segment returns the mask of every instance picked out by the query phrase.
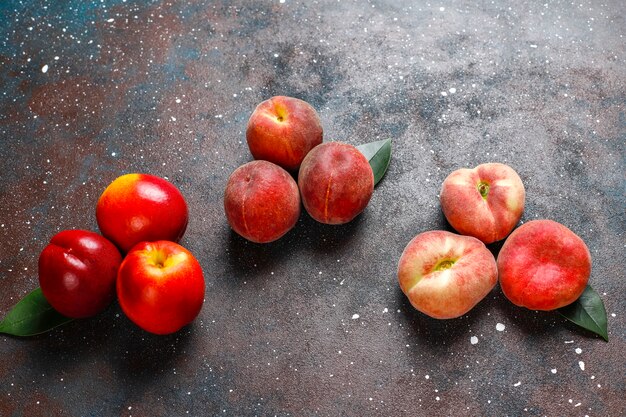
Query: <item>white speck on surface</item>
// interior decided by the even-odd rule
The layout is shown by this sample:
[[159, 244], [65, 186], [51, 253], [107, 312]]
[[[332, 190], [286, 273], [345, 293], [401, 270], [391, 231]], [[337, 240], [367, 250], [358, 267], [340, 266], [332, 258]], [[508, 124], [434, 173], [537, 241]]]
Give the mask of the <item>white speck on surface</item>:
[[54, 59], [56, 61], [57, 61], [61, 58], [59, 56], [55, 56]]
[[501, 332], [505, 330], [505, 325], [501, 323], [497, 323], [496, 326], [496, 330]]
[[470, 343], [473, 345], [476, 345], [478, 342], [478, 338], [476, 336], [472, 336], [470, 339]]
[[355, 320], [361, 317], [360, 316], [359, 314], [353, 314], [352, 317], [353, 320]]
[[116, 156], [116, 152], [112, 152], [111, 155], [111, 156], [115, 157]]
[[447, 96], [447, 92], [443, 91], [442, 93], [441, 91], [441, 95], [445, 97]]
[[176, 98], [175, 102], [177, 103], [181, 103], [181, 99], [180, 98]]
[[278, 58], [276, 57], [279, 57], [279, 55], [280, 54], [276, 53], [275, 52], [274, 57]]
[[384, 308], [383, 311], [383, 313], [387, 313], [388, 312], [388, 308]]
[[530, 47], [532, 48], [536, 48], [539, 47], [535, 44], [531, 44]]
[[445, 7], [441, 7], [438, 9], [442, 12], [445, 11]]
[[49, 68], [50, 67], [46, 64], [41, 68], [41, 72], [43, 73], [47, 73], [47, 72]]
[[431, 377], [428, 375], [429, 374], [425, 375], [425, 379], [429, 379]]
[[576, 348], [575, 351], [577, 354], [581, 354], [582, 353], [582, 349], [580, 348]]
[[570, 344], [575, 342], [572, 340], [570, 341], [566, 341], [563, 343]]
[[110, 23], [114, 22], [114, 18], [110, 18], [106, 21], [109, 23]]
[[171, 120], [174, 121], [178, 120], [173, 116], [171, 116]]
[[284, 4], [286, 0], [279, 0], [279, 3]]
[[557, 372], [557, 370], [558, 369], [555, 368], [551, 369], [551, 373], [554, 374], [558, 373]]
[[453, 94], [456, 93], [457, 89], [456, 91], [456, 88], [453, 87], [449, 89], [449, 92]]
[[436, 398], [436, 401], [440, 401], [440, 397], [438, 395]]
[[583, 361], [579, 361], [578, 364], [581, 370], [584, 371], [585, 369], [585, 363]]

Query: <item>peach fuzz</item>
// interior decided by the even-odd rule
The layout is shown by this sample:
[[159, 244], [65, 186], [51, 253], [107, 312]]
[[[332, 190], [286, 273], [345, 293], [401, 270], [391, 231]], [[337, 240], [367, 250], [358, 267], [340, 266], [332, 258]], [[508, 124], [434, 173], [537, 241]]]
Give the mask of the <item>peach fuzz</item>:
[[473, 237], [454, 234], [446, 231], [430, 231], [419, 234], [411, 240], [404, 250], [398, 265], [398, 278], [401, 289], [415, 308], [430, 317], [438, 319], [447, 319], [460, 317], [469, 311], [493, 289], [497, 281], [497, 270], [495, 258], [481, 241]]
[[553, 310], [567, 305], [578, 299], [586, 287], [591, 271], [591, 255], [584, 241], [567, 227], [550, 220], [533, 220], [517, 228], [507, 239], [499, 252], [497, 262], [500, 279], [500, 285], [505, 295], [513, 304], [533, 310]]
[[475, 237], [487, 244], [504, 239], [513, 229], [521, 217], [524, 209], [525, 199], [525, 189], [519, 176], [511, 167], [500, 163], [489, 163], [480, 165], [473, 169], [460, 169], [450, 173], [443, 183], [440, 192], [440, 200], [442, 209], [447, 220], [454, 229], [461, 234]]
[[224, 196], [224, 209], [229, 224], [234, 231], [243, 237], [253, 242], [260, 243], [267, 243], [277, 240], [294, 227], [300, 215], [300, 197], [296, 183], [289, 173], [277, 165], [267, 161], [252, 161], [236, 169], [231, 175], [227, 183]]
[[248, 122], [246, 133], [246, 137], [249, 148], [254, 158], [258, 160], [266, 160], [274, 163], [290, 171], [297, 171], [307, 153], [316, 146], [322, 143], [323, 137], [323, 131], [320, 119], [314, 108], [305, 101], [295, 98], [283, 96], [275, 96], [259, 104], [252, 114]]
[[188, 222], [188, 208], [185, 200], [178, 188], [165, 179], [153, 175], [134, 173], [120, 176], [111, 183], [104, 191], [97, 202], [96, 211], [97, 222], [103, 236], [109, 239], [124, 252], [128, 252], [135, 244], [145, 241], [166, 240], [177, 242], [184, 235]]
[[372, 169], [364, 155], [354, 146], [339, 142], [327, 142], [314, 148], [304, 159], [299, 172], [298, 181], [304, 207], [311, 217], [319, 222], [327, 224], [341, 224], [349, 222], [364, 210], [372, 196], [374, 185], [374, 177]]

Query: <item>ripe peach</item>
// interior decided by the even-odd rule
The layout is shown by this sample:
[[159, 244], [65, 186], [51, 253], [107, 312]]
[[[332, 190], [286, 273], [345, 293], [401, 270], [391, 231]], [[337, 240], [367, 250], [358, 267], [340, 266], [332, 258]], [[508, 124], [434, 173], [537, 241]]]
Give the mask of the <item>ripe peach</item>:
[[305, 209], [314, 219], [322, 223], [331, 224], [341, 224], [349, 222], [364, 210], [372, 196], [374, 184], [374, 178], [372, 169], [364, 155], [354, 146], [339, 142], [327, 142], [316, 147], [307, 155], [303, 161], [299, 172], [298, 183]]
[[296, 183], [289, 173], [277, 165], [267, 161], [260, 160], [250, 162], [238, 168], [233, 172], [228, 180], [224, 196], [224, 208], [228, 222], [234, 231], [243, 237], [253, 242], [260, 243], [271, 242], [281, 237], [294, 227], [300, 215], [300, 197]]
[[254, 158], [258, 160], [266, 160], [274, 163], [290, 171], [297, 171], [303, 159], [311, 149], [323, 141], [323, 131], [319, 117], [313, 107], [306, 102], [296, 98], [281, 96], [277, 96], [264, 101], [257, 106], [250, 118], [247, 126], [246, 137], [249, 148]]
[[481, 241], [473, 237], [454, 234], [446, 231], [430, 231], [419, 234], [411, 240], [404, 250], [398, 265], [398, 278], [401, 289], [415, 308], [425, 314], [438, 319], [456, 318], [468, 312], [492, 290], [497, 281], [497, 270], [495, 258]]
[[153, 175], [145, 174], [126, 174], [115, 179], [104, 191], [97, 202], [96, 215], [98, 225], [103, 235], [114, 243], [124, 252], [128, 252], [135, 244], [144, 241], [167, 240], [177, 242], [183, 235], [186, 229], [188, 221], [188, 208], [184, 198], [176, 186], [164, 179]]
[[513, 229], [521, 217], [524, 208], [525, 196], [525, 190], [519, 175], [510, 167], [500, 163], [488, 163], [480, 165], [473, 169], [460, 169], [453, 172], [443, 182], [440, 193], [441, 206], [445, 216], [452, 227], [461, 234], [473, 236], [488, 244], [505, 238]]
[[580, 297], [586, 287], [591, 271], [591, 255], [586, 245], [582, 239], [565, 226], [550, 220], [533, 220], [517, 228], [506, 240], [499, 253], [497, 261], [501, 287], [506, 297], [514, 304], [534, 310], [552, 310], [568, 305]]

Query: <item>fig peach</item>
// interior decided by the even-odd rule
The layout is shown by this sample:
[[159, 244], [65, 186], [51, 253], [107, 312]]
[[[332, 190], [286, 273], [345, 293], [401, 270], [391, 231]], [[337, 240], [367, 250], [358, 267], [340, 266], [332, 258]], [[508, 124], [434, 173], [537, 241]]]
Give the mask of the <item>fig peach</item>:
[[183, 235], [186, 229], [188, 221], [188, 209], [185, 199], [176, 186], [164, 179], [153, 175], [136, 173], [123, 175], [114, 180], [104, 191], [97, 202], [96, 213], [97, 223], [103, 235], [117, 245], [123, 252], [127, 252], [136, 244], [143, 241], [166, 240], [177, 242]]
[[499, 252], [497, 261], [501, 289], [506, 296], [513, 304], [535, 310], [552, 310], [568, 305], [580, 297], [586, 287], [591, 271], [591, 255], [584, 241], [567, 227], [550, 220], [533, 220], [517, 228], [507, 239]]
[[409, 242], [400, 258], [398, 266], [398, 278], [401, 289], [415, 308], [428, 316], [438, 319], [447, 319], [459, 317], [468, 312], [492, 290], [497, 281], [497, 272], [496, 261], [493, 255], [480, 240], [473, 237], [454, 234], [446, 231], [430, 231], [419, 234]]
[[231, 175], [227, 183], [224, 196], [224, 209], [228, 222], [233, 230], [244, 238], [257, 243], [267, 243], [277, 240], [294, 227], [300, 215], [300, 197], [296, 183], [289, 173], [279, 166], [267, 161], [260, 160], [249, 162], [236, 169]]
[[253, 112], [248, 122], [246, 133], [246, 137], [249, 148], [254, 158], [258, 160], [266, 160], [274, 163], [290, 171], [297, 171], [303, 159], [310, 150], [323, 142], [323, 131], [320, 119], [314, 108], [306, 102], [296, 98], [281, 96], [276, 96], [260, 103]]
[[374, 177], [372, 169], [364, 155], [354, 146], [339, 142], [327, 142], [316, 147], [307, 155], [303, 161], [299, 172], [298, 181], [304, 207], [311, 217], [319, 222], [327, 224], [341, 224], [349, 222], [364, 210], [372, 196], [374, 185]]
[[453, 172], [444, 180], [440, 193], [440, 200], [442, 209], [446, 218], [452, 227], [461, 234], [473, 236], [487, 244], [504, 239], [513, 229], [521, 217], [525, 202], [525, 189], [519, 176], [511, 167], [500, 163], [488, 163], [480, 165], [473, 169], [460, 169]]

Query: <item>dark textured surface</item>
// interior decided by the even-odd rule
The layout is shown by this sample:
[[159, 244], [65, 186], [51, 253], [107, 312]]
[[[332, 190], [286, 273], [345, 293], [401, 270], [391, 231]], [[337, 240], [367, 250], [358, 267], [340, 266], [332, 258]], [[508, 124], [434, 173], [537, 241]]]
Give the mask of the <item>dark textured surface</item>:
[[[123, 172], [145, 172], [166, 177], [180, 188], [190, 205], [190, 226], [181, 243], [198, 256], [206, 275], [206, 301], [198, 320], [175, 335], [160, 338], [141, 331], [125, 318], [116, 304], [94, 319], [74, 322], [47, 334], [27, 339], [0, 337], [0, 416], [336, 415], [442, 415], [617, 416], [626, 414], [625, 229], [626, 88], [625, 47], [626, 8], [622, 1], [476, 2], [310, 1], [236, 2], [34, 1], [0, 2], [0, 315], [37, 285], [37, 257], [53, 233], [70, 228], [96, 229], [95, 202], [108, 183]], [[537, 313], [512, 306], [497, 288], [469, 314], [457, 320], [435, 321], [413, 310], [398, 288], [395, 265], [406, 243], [419, 232], [447, 227], [438, 203], [439, 186], [451, 170], [491, 161], [507, 163], [519, 172], [528, 193], [523, 221], [546, 217], [567, 225], [587, 242], [594, 260], [591, 284], [601, 294], [609, 315], [609, 344], [573, 326], [554, 313]], [[308, 100], [320, 112], [326, 139], [358, 144], [384, 138], [394, 138], [393, 160], [365, 212], [349, 225], [334, 227], [317, 224], [304, 213], [295, 229], [278, 242], [264, 246], [248, 243], [230, 231], [223, 214], [222, 193], [230, 172], [251, 158], [243, 136], [247, 119], [258, 102], [278, 93]]]

